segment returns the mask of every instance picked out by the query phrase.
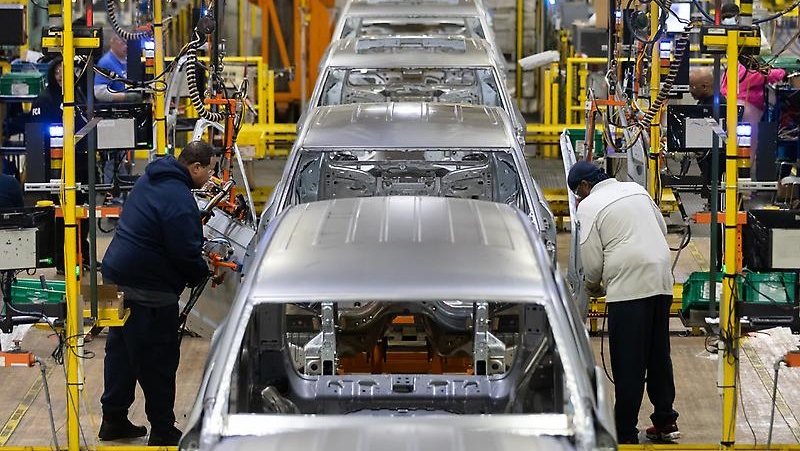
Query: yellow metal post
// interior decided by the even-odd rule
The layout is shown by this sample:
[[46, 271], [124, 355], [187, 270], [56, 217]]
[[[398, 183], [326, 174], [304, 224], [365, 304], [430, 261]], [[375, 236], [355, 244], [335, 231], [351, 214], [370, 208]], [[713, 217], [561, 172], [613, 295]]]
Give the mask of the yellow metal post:
[[274, 82], [275, 78], [275, 72], [272, 70], [268, 70], [267, 83], [267, 120], [270, 125], [274, 125], [276, 120], [275, 111], [275, 86]]
[[267, 65], [260, 60], [257, 66], [258, 73], [257, 86], [258, 91], [257, 109], [258, 113], [257, 118], [257, 124], [263, 125], [267, 123], [267, 83], [270, 83], [267, 79], [268, 75]]
[[[517, 61], [522, 58], [523, 47], [524, 11], [524, 0], [517, 0], [516, 5], [516, 46], [515, 53]], [[516, 63], [515, 78], [515, 83], [517, 106], [521, 105], [522, 95], [522, 67], [518, 62]], [[539, 8], [543, 7], [543, 3], [539, 3], [536, 7]]]
[[574, 66], [568, 57], [566, 67], [565, 97], [565, 122], [567, 126], [572, 125], [573, 121], [573, 114], [572, 107], [573, 103], [574, 75]]
[[[735, 312], [735, 277], [738, 271], [736, 254], [738, 229], [737, 228], [738, 205], [737, 198], [737, 154], [738, 147], [736, 130], [737, 126], [737, 102], [727, 102], [726, 111], [727, 136], [726, 147], [726, 158], [724, 260], [725, 267], [719, 311], [720, 327], [721, 364], [723, 368], [721, 385], [722, 393], [722, 415], [723, 419], [721, 445], [726, 448], [733, 446], [735, 441], [737, 403], [738, 347], [739, 328]], [[738, 93], [738, 41], [739, 31], [728, 30], [727, 57], [730, 62], [727, 69], [727, 98], [736, 100]]]
[[[268, 70], [265, 66], [265, 71], [267, 74], [266, 81], [267, 85], [266, 87], [267, 95], [266, 99], [267, 107], [267, 121], [270, 126], [274, 125], [276, 120], [275, 113], [275, 92], [274, 88], [275, 72], [272, 70]], [[274, 134], [273, 127], [270, 127], [268, 153], [268, 155], [275, 155], [276, 153]]]
[[80, 288], [78, 282], [75, 166], [76, 162], [75, 143], [75, 117], [74, 94], [75, 88], [74, 51], [72, 20], [72, 1], [64, 1], [62, 5], [63, 31], [63, 126], [64, 132], [62, 174], [62, 204], [64, 220], [64, 256], [66, 303], [67, 316], [65, 326], [66, 334], [65, 355], [67, 378], [66, 394], [67, 418], [67, 435], [68, 451], [80, 451], [79, 401], [79, 386], [82, 382], [79, 378], [79, 357], [77, 353], [78, 337], [82, 333], [81, 324], [82, 309], [79, 305]]
[[[650, 147], [647, 166], [648, 170], [647, 189], [652, 198], [656, 200], [660, 198], [661, 193], [657, 193], [656, 190], [661, 184], [656, 182], [660, 176], [659, 171], [660, 137], [660, 112], [657, 112], [653, 120], [653, 126], [650, 127]], [[659, 63], [660, 59], [659, 48], [660, 39], [653, 44], [651, 73], [650, 82], [650, 105], [653, 105], [660, 89], [660, 70]], [[655, 4], [651, 4], [651, 30], [659, 30], [659, 15], [657, 10], [653, 10]]]
[[542, 114], [543, 123], [549, 126], [551, 118], [551, 99], [552, 89], [550, 83], [551, 82], [550, 69], [545, 69], [543, 79], [543, 88], [544, 106]]
[[[552, 91], [551, 100], [551, 108], [552, 106], [551, 115], [551, 124], [560, 125], [559, 110], [559, 98], [560, 96], [558, 79], [560, 70], [558, 63], [553, 63], [551, 66], [551, 79], [549, 80]], [[558, 145], [548, 145], [548, 151], [545, 156], [549, 158], [553, 158], [558, 157]]]
[[[154, 97], [154, 118], [156, 125], [155, 148], [157, 157], [166, 155], [166, 145], [167, 147], [166, 132], [165, 101], [164, 92], [161, 90], [156, 90]], [[154, 31], [155, 55], [154, 67], [156, 76], [162, 74], [164, 70], [164, 46], [162, 0], [154, 0]]]

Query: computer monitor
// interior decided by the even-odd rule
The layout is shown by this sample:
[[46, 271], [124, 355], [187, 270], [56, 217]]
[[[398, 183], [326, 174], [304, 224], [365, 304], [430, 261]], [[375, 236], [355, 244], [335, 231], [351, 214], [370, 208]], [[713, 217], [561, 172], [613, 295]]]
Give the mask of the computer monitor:
[[[713, 117], [713, 107], [709, 105], [667, 105], [667, 145], [669, 150], [673, 152], [693, 152], [706, 151], [712, 147], [715, 130], [715, 125], [707, 120]], [[724, 126], [725, 107], [724, 103], [720, 107], [720, 123]], [[743, 107], [739, 105], [737, 114], [740, 120], [743, 112]], [[719, 144], [720, 148], [724, 148], [724, 144], [720, 139]]]
[[0, 209], [0, 237], [9, 244], [0, 248], [0, 270], [18, 269], [46, 268], [55, 266], [56, 241], [55, 212], [55, 207], [23, 207], [25, 208]]
[[24, 6], [21, 4], [0, 4], [0, 24], [3, 24], [0, 28], [0, 45], [16, 46], [25, 45], [27, 42], [26, 22]]
[[97, 125], [97, 150], [125, 150], [138, 149], [145, 150], [152, 149], [153, 143], [153, 129], [152, 106], [149, 102], [143, 103], [105, 103], [96, 105], [94, 116], [102, 119]]

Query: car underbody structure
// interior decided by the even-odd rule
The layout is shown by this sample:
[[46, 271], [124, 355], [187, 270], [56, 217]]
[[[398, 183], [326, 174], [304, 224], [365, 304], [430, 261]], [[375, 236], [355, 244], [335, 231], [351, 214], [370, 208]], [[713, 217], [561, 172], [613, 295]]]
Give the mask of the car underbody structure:
[[250, 317], [235, 372], [236, 389], [231, 391], [231, 413], [350, 414], [364, 411], [381, 412], [391, 415], [412, 412], [475, 414], [506, 413], [562, 413], [565, 406], [561, 364], [553, 342], [544, 309], [541, 305], [485, 302], [430, 301], [409, 303], [399, 302], [259, 304]]

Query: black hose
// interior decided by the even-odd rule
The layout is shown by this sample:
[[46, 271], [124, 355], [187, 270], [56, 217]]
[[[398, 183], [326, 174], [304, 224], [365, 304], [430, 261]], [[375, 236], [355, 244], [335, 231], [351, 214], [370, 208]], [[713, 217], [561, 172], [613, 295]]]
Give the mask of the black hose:
[[189, 314], [202, 294], [210, 278], [209, 274], [201, 283], [190, 290], [190, 295], [185, 306], [179, 315], [178, 343], [180, 346], [181, 341], [186, 329], [186, 324]]
[[189, 96], [193, 106], [201, 118], [214, 122], [221, 122], [226, 118], [226, 114], [218, 112], [213, 112], [208, 109], [204, 103], [199, 91], [197, 78], [196, 67], [198, 61], [197, 56], [197, 50], [202, 44], [202, 39], [195, 29], [194, 40], [190, 43], [186, 53], [187, 57], [186, 62], [187, 66], [186, 71], [188, 83]]
[[124, 30], [119, 23], [116, 14], [115, 0], [106, 0], [106, 11], [109, 23], [110, 23], [115, 33], [121, 38], [127, 41], [132, 41], [139, 40], [153, 36], [153, 29], [143, 31], [131, 32]]

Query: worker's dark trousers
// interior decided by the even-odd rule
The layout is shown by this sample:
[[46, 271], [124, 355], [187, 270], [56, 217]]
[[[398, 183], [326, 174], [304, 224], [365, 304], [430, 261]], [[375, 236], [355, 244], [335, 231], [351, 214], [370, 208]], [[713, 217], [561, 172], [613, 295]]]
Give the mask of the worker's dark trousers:
[[669, 295], [660, 295], [642, 299], [608, 303], [609, 343], [612, 369], [615, 385], [615, 417], [619, 442], [635, 439], [638, 435], [637, 423], [647, 377], [647, 394], [654, 407], [654, 413], [650, 417], [654, 425], [661, 427], [674, 423], [679, 415], [673, 409], [675, 390], [669, 340], [669, 312], [673, 297]]
[[112, 420], [121, 417], [127, 417], [127, 413], [134, 400], [136, 382], [139, 382], [145, 397], [145, 411], [153, 433], [171, 432], [174, 428], [175, 419], [174, 412], [176, 373], [178, 367], [180, 351], [177, 332], [178, 328], [178, 302], [164, 307], [143, 307], [126, 300], [126, 307], [130, 307], [132, 313], [123, 327], [110, 327], [106, 343], [105, 352], [104, 392], [101, 398], [103, 416]]

